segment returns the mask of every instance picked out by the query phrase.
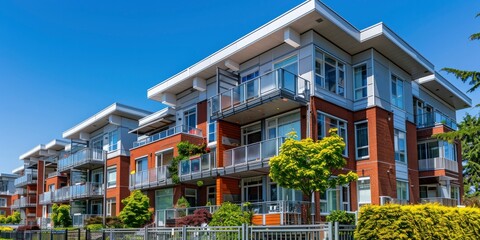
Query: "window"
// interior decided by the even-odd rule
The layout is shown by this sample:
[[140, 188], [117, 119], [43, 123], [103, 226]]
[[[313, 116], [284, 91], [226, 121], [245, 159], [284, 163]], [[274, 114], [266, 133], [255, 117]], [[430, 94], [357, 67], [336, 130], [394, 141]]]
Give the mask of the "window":
[[102, 214], [103, 212], [102, 200], [92, 200], [91, 205], [91, 213], [94, 214]]
[[420, 198], [434, 198], [439, 196], [439, 195], [438, 191], [437, 186], [420, 186]]
[[55, 191], [55, 184], [50, 184], [48, 187], [48, 191], [51, 192]]
[[118, 131], [116, 130], [109, 133], [109, 151], [116, 151], [118, 148]]
[[208, 126], [208, 141], [209, 143], [217, 141], [216, 140], [216, 121], [212, 122], [210, 122]]
[[363, 64], [363, 65], [355, 67], [354, 70], [354, 96], [355, 100], [358, 100], [367, 97], [367, 68], [366, 64]]
[[370, 204], [371, 202], [371, 195], [370, 182], [370, 178], [368, 177], [366, 178], [359, 178], [357, 186], [358, 186], [358, 204], [360, 208], [363, 205]]
[[397, 199], [402, 200], [408, 201], [409, 200], [408, 193], [408, 182], [406, 181], [397, 180]]
[[337, 188], [329, 189], [327, 189], [324, 193], [320, 194], [320, 209], [321, 213], [330, 213], [331, 211], [338, 210], [343, 210], [348, 211], [350, 203], [349, 199], [349, 190], [348, 186], [338, 186]]
[[256, 123], [252, 124], [242, 127], [242, 143], [243, 145], [250, 144], [254, 143], [259, 142], [262, 140], [261, 128], [261, 124], [259, 123]]
[[347, 122], [338, 118], [333, 117], [320, 112], [318, 112], [317, 119], [317, 123], [318, 135], [317, 139], [321, 139], [326, 136], [328, 136], [328, 133], [331, 128], [337, 128], [337, 134], [341, 137], [342, 137], [346, 145], [345, 149], [344, 150], [342, 155], [347, 156], [348, 152], [347, 151], [348, 147], [347, 134]]
[[295, 132], [299, 137], [301, 133], [300, 115], [299, 112], [295, 112], [270, 119], [267, 119], [266, 124], [267, 122], [267, 139], [271, 139], [279, 137], [285, 137], [291, 132]]
[[0, 215], [5, 216], [6, 216], [6, 211], [4, 210], [0, 210]]
[[418, 160], [423, 160], [436, 158], [441, 157], [445, 158], [446, 160], [457, 161], [457, 159], [456, 144], [452, 144], [445, 141], [430, 141], [428, 142], [424, 142], [417, 144], [418, 156]]
[[368, 133], [368, 122], [361, 122], [355, 124], [356, 138], [356, 158], [358, 159], [367, 158], [369, 155]]
[[193, 128], [196, 128], [197, 124], [196, 113], [196, 109], [195, 107], [188, 110], [184, 111], [184, 125], [186, 126], [186, 130], [189, 131]]
[[395, 129], [394, 134], [394, 138], [395, 156], [395, 160], [399, 162], [406, 163], [407, 158], [406, 155], [406, 136], [405, 132]]
[[259, 76], [259, 71], [255, 71], [255, 72], [250, 73], [242, 77], [241, 78], [241, 83], [251, 80]]
[[451, 192], [450, 196], [452, 199], [456, 199], [459, 200], [460, 198], [460, 190], [458, 186], [453, 186], [452, 184], [451, 188]]
[[415, 99], [414, 111], [415, 117], [415, 121], [418, 127], [424, 127], [432, 125], [434, 123], [433, 116], [434, 118], [433, 112], [433, 108], [422, 101], [418, 99]]
[[185, 197], [188, 202], [191, 208], [197, 206], [197, 190], [195, 189], [189, 188], [185, 188]]
[[443, 141], [444, 158], [450, 160], [455, 161], [457, 160], [456, 155], [456, 145], [454, 144], [452, 144], [446, 141]]
[[345, 65], [339, 62], [334, 58], [324, 54], [318, 50], [316, 50], [315, 65], [315, 87], [317, 92], [319, 91], [317, 89], [323, 88], [331, 92], [344, 97], [345, 95]]
[[118, 215], [116, 213], [116, 199], [114, 198], [109, 198], [111, 199], [107, 199], [106, 208], [106, 215], [109, 216], [114, 216]]
[[208, 202], [212, 205], [216, 205], [216, 186], [208, 186], [207, 189], [207, 202]]
[[392, 78], [391, 91], [392, 104], [402, 109], [404, 108], [404, 102], [403, 91], [404, 81], [393, 75], [390, 77]]
[[261, 177], [254, 177], [256, 178], [245, 179], [241, 180], [243, 181], [243, 201], [250, 202], [259, 202], [263, 201], [263, 182]]
[[5, 198], [0, 198], [0, 207], [7, 207], [7, 199]]
[[109, 167], [107, 170], [107, 188], [109, 188], [116, 187], [117, 177], [117, 170], [116, 166], [112, 167]]
[[139, 173], [145, 171], [147, 171], [148, 167], [148, 159], [146, 156], [138, 159], [136, 159], [136, 172]]

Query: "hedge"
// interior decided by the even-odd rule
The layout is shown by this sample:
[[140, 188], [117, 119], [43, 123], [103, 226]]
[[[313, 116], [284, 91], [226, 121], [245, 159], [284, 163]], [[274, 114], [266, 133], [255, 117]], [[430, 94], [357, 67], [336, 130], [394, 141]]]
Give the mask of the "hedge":
[[390, 205], [378, 206], [371, 205], [363, 206], [360, 210], [359, 217], [355, 233], [355, 239], [361, 240], [366, 239], [479, 239], [480, 233], [480, 209], [467, 207], [466, 208], [446, 207], [435, 204], [413, 205], [403, 205], [388, 204]]

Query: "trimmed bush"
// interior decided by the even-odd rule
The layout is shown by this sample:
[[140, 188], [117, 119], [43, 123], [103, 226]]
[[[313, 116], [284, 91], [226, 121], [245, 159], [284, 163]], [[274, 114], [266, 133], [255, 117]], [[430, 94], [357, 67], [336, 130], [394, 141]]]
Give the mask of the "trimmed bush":
[[212, 217], [212, 215], [207, 209], [201, 208], [200, 209], [196, 209], [193, 214], [194, 215], [189, 215], [184, 217], [180, 219], [178, 224], [184, 226], [196, 226], [198, 227], [203, 225], [201, 224], [207, 224], [211, 221]]
[[0, 232], [12, 232], [14, 229], [11, 227], [4, 226], [0, 226]]
[[338, 222], [341, 224], [351, 225], [355, 224], [355, 214], [349, 213], [348, 213], [345, 211], [337, 210], [333, 210], [326, 218], [327, 222]]
[[446, 207], [435, 204], [411, 205], [402, 206], [400, 205], [391, 204], [382, 206], [367, 205], [361, 208], [357, 226], [355, 232], [355, 239], [363, 240], [364, 239], [473, 239], [477, 239], [480, 234], [480, 209], [467, 207], [463, 208]]
[[[228, 202], [224, 202], [216, 212], [212, 215], [212, 219], [209, 225], [212, 226], [240, 226], [243, 224], [251, 224], [252, 218], [253, 215], [251, 211], [243, 211], [241, 207], [235, 204]], [[248, 209], [248, 205], [246, 208]]]
[[89, 224], [91, 225], [87, 225], [85, 228], [91, 231], [96, 231], [101, 230], [103, 229], [103, 225], [101, 224]]

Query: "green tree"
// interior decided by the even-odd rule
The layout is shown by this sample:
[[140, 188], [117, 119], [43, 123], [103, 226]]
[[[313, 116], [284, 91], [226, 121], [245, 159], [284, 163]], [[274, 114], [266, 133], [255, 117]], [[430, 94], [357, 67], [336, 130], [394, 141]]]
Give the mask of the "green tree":
[[279, 186], [291, 189], [300, 190], [306, 197], [306, 199], [311, 199], [314, 192], [324, 192], [329, 188], [333, 188], [339, 185], [347, 184], [358, 179], [357, 174], [351, 171], [346, 174], [340, 174], [334, 175], [332, 171], [341, 169], [346, 165], [346, 161], [342, 155], [342, 153], [345, 148], [345, 144], [342, 138], [338, 136], [335, 129], [331, 129], [328, 136], [320, 140], [315, 141], [310, 138], [296, 140], [296, 134], [291, 132], [280, 149], [280, 154], [270, 159], [269, 163], [270, 167], [270, 176]]
[[12, 217], [11, 222], [14, 224], [19, 224], [21, 221], [21, 215], [19, 211], [14, 211], [12, 215], [11, 215]]
[[[441, 69], [447, 72], [455, 75], [456, 77], [464, 82], [468, 82], [469, 85], [472, 86], [468, 91], [468, 92], [472, 92], [476, 90], [480, 85], [480, 71], [462, 70], [448, 67]], [[480, 40], [480, 33], [475, 33], [470, 36], [470, 40]], [[480, 13], [476, 15], [476, 17], [480, 17]]]
[[238, 205], [228, 202], [224, 202], [217, 211], [215, 211], [209, 224], [211, 226], [240, 226], [243, 224], [251, 224], [251, 220], [253, 215], [250, 211], [242, 211], [242, 208]]
[[465, 165], [463, 174], [464, 182], [464, 187], [466, 196], [480, 196], [480, 137], [480, 120], [477, 116], [473, 116], [467, 113], [464, 117], [462, 122], [458, 126], [458, 130], [434, 135], [435, 138], [451, 142], [459, 141], [461, 143], [462, 151], [462, 157], [467, 160]]
[[144, 194], [139, 190], [134, 190], [136, 191], [131, 192], [130, 196], [122, 200], [122, 202], [125, 206], [119, 215], [119, 218], [126, 227], [130, 227], [135, 228], [142, 227], [151, 220], [152, 213], [149, 209], [150, 202], [148, 196]]
[[60, 205], [54, 204], [52, 207], [52, 220], [54, 224], [55, 227], [71, 227], [72, 225], [72, 219], [70, 215], [70, 205]]

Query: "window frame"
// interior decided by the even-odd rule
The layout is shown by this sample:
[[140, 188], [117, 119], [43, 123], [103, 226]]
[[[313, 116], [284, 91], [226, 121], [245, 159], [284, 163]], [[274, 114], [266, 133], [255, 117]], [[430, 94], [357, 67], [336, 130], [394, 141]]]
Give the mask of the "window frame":
[[[116, 129], [114, 130], [109, 132], [108, 135], [108, 151], [110, 152], [117, 151], [119, 149], [118, 145], [119, 139], [119, 133], [118, 129]], [[115, 143], [112, 144], [112, 139], [114, 135], [116, 136], [116, 140]]]
[[[362, 177], [358, 178], [357, 183], [357, 194], [358, 198], [357, 202], [358, 208], [359, 210], [361, 206], [369, 204], [372, 204], [371, 189], [371, 180], [370, 176], [368, 177]], [[370, 201], [368, 202], [363, 201], [362, 203], [360, 200], [360, 181], [366, 181], [364, 180], [368, 180], [369, 184], [369, 188], [370, 194], [369, 193], [370, 199]]]
[[8, 203], [7, 202], [7, 198], [2, 198], [4, 197], [0, 198], [0, 202], [1, 203], [1, 201], [4, 201], [4, 204], [1, 204], [0, 205], [0, 207], [7, 207]]
[[[197, 128], [198, 124], [198, 116], [197, 111], [197, 107], [195, 104], [195, 106], [187, 108], [183, 111], [183, 120], [184, 120], [183, 124], [185, 128], [185, 129], [188, 133], [190, 130], [190, 128]], [[192, 118], [192, 114], [195, 118], [195, 125], [194, 127], [190, 126], [187, 120], [187, 117], [189, 121], [191, 116]]]
[[[391, 88], [390, 87], [391, 99], [391, 104], [396, 107], [403, 110], [405, 109], [405, 80], [404, 80], [396, 75], [395, 74], [391, 74], [390, 78], [390, 82]], [[401, 82], [402, 87], [400, 96], [398, 94], [399, 87], [398, 82]], [[401, 98], [401, 106], [399, 106], [399, 97], [402, 97]], [[395, 94], [394, 96], [393, 90], [394, 88], [393, 87], [395, 84]]]
[[[321, 93], [317, 88], [317, 75], [319, 78], [321, 83], [319, 87], [330, 93], [334, 94], [341, 97], [346, 98], [347, 82], [347, 68], [348, 64], [336, 57], [324, 51], [321, 48], [317, 47], [314, 49], [313, 66], [313, 75], [314, 79], [313, 83], [315, 88], [315, 93]], [[325, 63], [335, 68], [335, 93], [326, 88], [326, 78]], [[340, 85], [339, 84], [340, 75], [340, 71], [343, 71], [343, 94], [339, 94]], [[321, 66], [321, 74], [317, 74], [316, 67], [317, 59], [320, 60]], [[327, 57], [335, 61], [335, 67], [333, 64], [329, 63], [324, 59]], [[317, 53], [322, 54], [321, 58], [317, 57]], [[343, 65], [343, 67], [340, 67], [339, 64]]]
[[[407, 145], [407, 137], [406, 132], [398, 129], [394, 129], [394, 156], [395, 162], [396, 162], [407, 165], [408, 164]], [[400, 138], [400, 133], [403, 133], [404, 137], [403, 139], [404, 141], [404, 153], [401, 153], [400, 150], [400, 146], [399, 142]], [[403, 155], [405, 161], [401, 161], [396, 159], [397, 154], [399, 155], [399, 159], [400, 159], [400, 155]], [[398, 153], [397, 151], [398, 148]]]
[[[353, 97], [355, 101], [360, 100], [362, 100], [368, 98], [368, 66], [366, 61], [365, 61], [352, 66], [353, 82]], [[361, 67], [365, 67], [365, 75], [366, 81], [364, 87], [363, 85], [360, 87], [356, 87], [356, 79], [355, 70]], [[363, 91], [362, 92], [362, 97], [358, 98], [357, 97], [356, 93], [358, 90], [362, 90], [365, 89], [366, 89], [366, 93], [364, 97], [363, 95]]]
[[[409, 186], [408, 188], [409, 183], [408, 180], [402, 179], [396, 179], [396, 183], [397, 189], [396, 188], [397, 194], [397, 198], [398, 200], [402, 200], [409, 201], [410, 199], [409, 200], [410, 195], [409, 192]], [[406, 194], [405, 199], [399, 197], [399, 182], [405, 184], [405, 192]]]
[[[113, 166], [109, 166], [107, 169], [107, 189], [111, 188], [115, 188], [117, 185], [117, 166], [115, 165]], [[110, 174], [114, 174], [113, 173], [115, 174], [115, 180], [113, 185], [112, 182], [110, 179]]]
[[[369, 157], [370, 152], [369, 143], [368, 124], [368, 120], [362, 120], [364, 121], [359, 121], [354, 123], [355, 139], [355, 154], [356, 160], [361, 160], [370, 158]], [[367, 132], [366, 136], [367, 138], [367, 144], [368, 145], [359, 147], [357, 138], [358, 134], [357, 132], [358, 128], [357, 126], [361, 124], [366, 124], [366, 128]], [[359, 149], [365, 149], [365, 148], [367, 149], [367, 153], [369, 153], [365, 156], [363, 156], [359, 157], [358, 152]]]
[[[327, 113], [317, 110], [317, 123], [316, 121], [317, 127], [317, 140], [320, 140], [318, 132], [319, 132], [318, 126], [320, 117], [318, 116], [322, 115], [329, 118], [334, 119], [340, 122], [340, 121], [344, 123], [345, 127], [345, 138], [344, 138], [339, 134], [339, 130], [337, 132], [338, 135], [344, 139], [345, 145], [345, 150], [344, 148], [345, 153], [341, 156], [347, 157], [349, 156], [348, 145], [348, 121], [345, 120]], [[323, 128], [322, 131], [324, 134], [328, 134], [326, 132], [325, 125], [323, 125], [322, 128]], [[338, 123], [336, 128], [339, 129], [338, 125]], [[322, 138], [326, 137], [327, 136], [322, 136]]]

